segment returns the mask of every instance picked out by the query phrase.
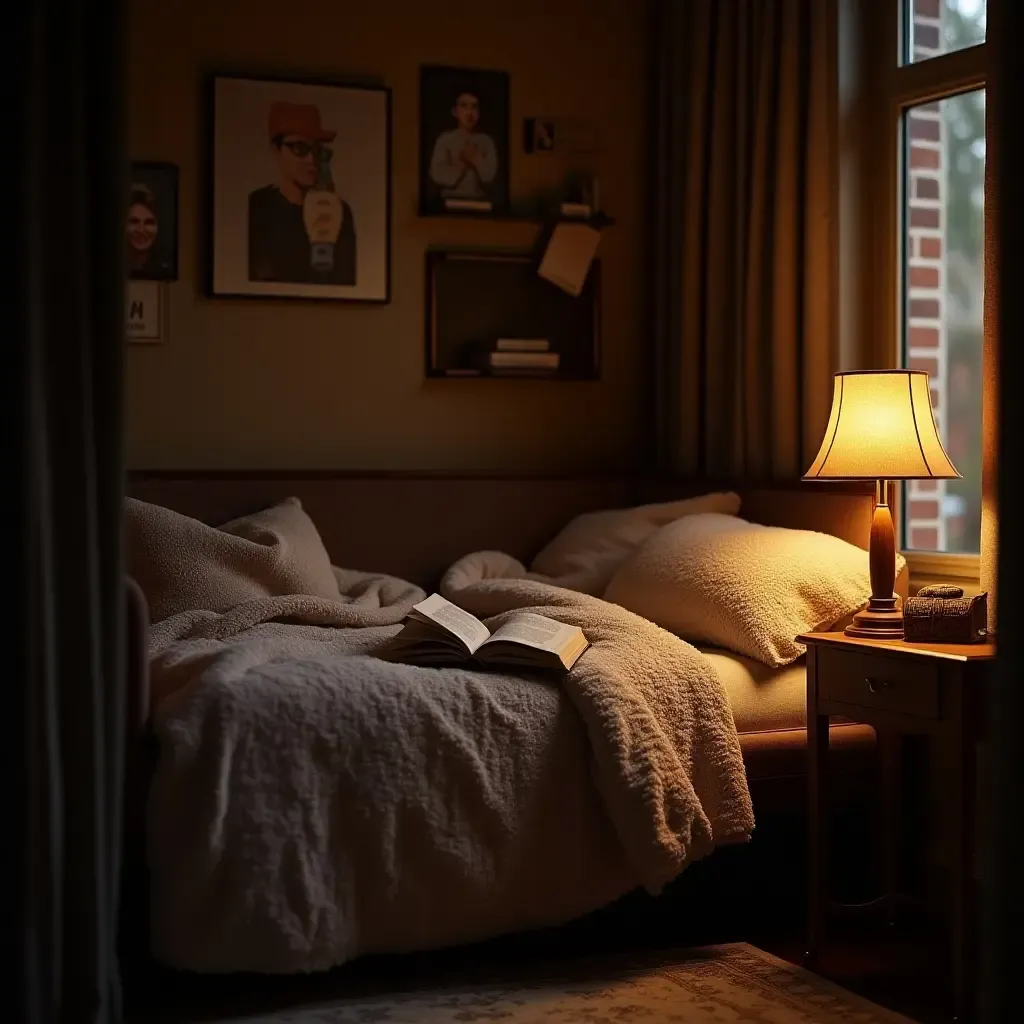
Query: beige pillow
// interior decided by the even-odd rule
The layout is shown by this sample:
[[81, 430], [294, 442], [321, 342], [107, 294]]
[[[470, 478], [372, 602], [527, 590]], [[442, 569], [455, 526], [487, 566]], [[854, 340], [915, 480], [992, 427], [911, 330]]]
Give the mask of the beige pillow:
[[[616, 572], [603, 597], [630, 610], [689, 641], [721, 647], [777, 667], [791, 663], [806, 651], [794, 638], [801, 633], [828, 629], [863, 606], [871, 595], [867, 551], [830, 535], [809, 531], [760, 526], [732, 516], [712, 515], [689, 516], [665, 526]], [[898, 555], [897, 568], [902, 571], [906, 561]]]
[[697, 497], [624, 509], [606, 510], [582, 514], [573, 519], [536, 556], [530, 568], [531, 572], [553, 578], [562, 585], [589, 594], [599, 595], [604, 591], [616, 569], [663, 526], [683, 516], [701, 513], [737, 514], [741, 498], [733, 492], [718, 492]]
[[305, 594], [336, 600], [341, 598], [328, 555], [316, 528], [297, 498], [215, 528], [166, 508], [129, 498], [124, 502], [127, 569], [144, 591], [153, 623], [182, 611], [197, 609], [223, 612], [251, 599], [292, 594]]

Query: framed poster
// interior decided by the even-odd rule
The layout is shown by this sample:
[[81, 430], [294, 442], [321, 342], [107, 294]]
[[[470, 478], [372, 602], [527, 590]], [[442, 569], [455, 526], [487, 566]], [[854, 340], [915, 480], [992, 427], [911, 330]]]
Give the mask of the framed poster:
[[125, 225], [126, 263], [131, 279], [157, 281], [176, 280], [178, 275], [178, 167], [169, 163], [145, 162], [132, 162]]
[[390, 298], [390, 176], [391, 92], [385, 87], [217, 75], [211, 84], [211, 291], [212, 295], [387, 302]]
[[446, 213], [504, 213], [509, 207], [509, 77], [505, 72], [424, 65], [420, 70], [420, 214], [427, 215]]

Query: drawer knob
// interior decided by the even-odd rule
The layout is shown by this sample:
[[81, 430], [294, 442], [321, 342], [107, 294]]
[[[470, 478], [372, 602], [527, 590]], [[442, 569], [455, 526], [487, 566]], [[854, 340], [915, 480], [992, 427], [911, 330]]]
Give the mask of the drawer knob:
[[869, 690], [872, 694], [876, 694], [885, 690], [891, 689], [892, 685], [891, 681], [886, 679], [875, 679], [868, 676], [865, 681]]

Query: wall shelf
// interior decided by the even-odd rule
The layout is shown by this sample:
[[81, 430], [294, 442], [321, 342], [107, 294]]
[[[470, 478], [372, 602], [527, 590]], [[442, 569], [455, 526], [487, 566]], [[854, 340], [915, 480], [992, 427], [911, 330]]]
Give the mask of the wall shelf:
[[[533, 253], [486, 250], [444, 249], [426, 252], [425, 377], [433, 379], [564, 381], [600, 379], [600, 259], [592, 262], [581, 296], [572, 296], [538, 276]], [[557, 367], [509, 365], [494, 367], [490, 363], [500, 339], [544, 340], [544, 353], [557, 354]]]
[[453, 210], [434, 213], [420, 213], [419, 218], [425, 220], [472, 220], [528, 224], [538, 226], [561, 223], [577, 223], [586, 224], [600, 230], [614, 226], [616, 220], [601, 211], [588, 217], [568, 216], [558, 213], [546, 214], [524, 211], [493, 212], [475, 211], [457, 211]]
[[425, 375], [427, 379], [457, 380], [461, 379], [474, 380], [486, 379], [495, 380], [510, 380], [587, 381], [599, 381], [601, 376], [596, 372], [586, 373], [534, 372], [513, 370], [497, 372], [485, 370], [444, 370], [428, 369]]

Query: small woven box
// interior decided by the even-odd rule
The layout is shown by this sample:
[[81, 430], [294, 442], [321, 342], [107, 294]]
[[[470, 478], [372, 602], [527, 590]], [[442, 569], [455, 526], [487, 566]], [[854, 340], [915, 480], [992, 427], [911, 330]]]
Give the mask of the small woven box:
[[987, 592], [966, 598], [961, 588], [948, 585], [936, 585], [922, 588], [916, 596], [908, 599], [904, 607], [904, 636], [907, 641], [928, 641], [950, 643], [975, 643], [984, 641], [987, 637]]

